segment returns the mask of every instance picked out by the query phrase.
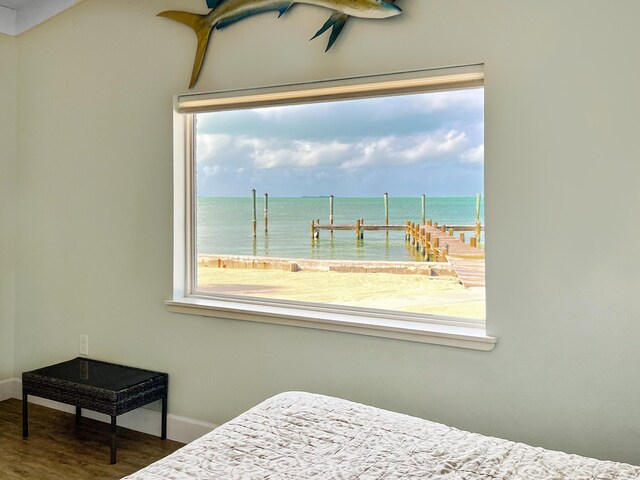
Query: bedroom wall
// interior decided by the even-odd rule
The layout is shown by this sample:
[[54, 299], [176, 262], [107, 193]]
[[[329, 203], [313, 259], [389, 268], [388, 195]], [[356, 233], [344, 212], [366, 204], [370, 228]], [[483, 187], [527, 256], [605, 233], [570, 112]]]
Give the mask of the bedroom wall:
[[17, 96], [18, 92], [17, 81], [17, 39], [0, 34], [0, 105], [0, 381], [11, 378], [14, 371], [14, 354], [15, 340], [14, 336], [15, 314], [15, 270], [16, 248], [15, 240], [16, 230], [17, 192], [16, 188], [17, 144]]
[[400, 18], [383, 22], [354, 21], [331, 53], [323, 54], [324, 42], [306, 42], [328, 16], [322, 9], [299, 5], [278, 22], [273, 14], [247, 20], [215, 35], [198, 89], [213, 90], [483, 62], [486, 66], [486, 152], [487, 308], [489, 333], [500, 337], [496, 350], [488, 353], [306, 329], [169, 314], [163, 306], [171, 291], [172, 168], [171, 129], [172, 95], [185, 91], [193, 60], [194, 38], [184, 27], [154, 16], [164, 9], [200, 10], [201, 0], [88, 0], [20, 37], [19, 220], [15, 373], [77, 355], [79, 334], [88, 334], [93, 357], [167, 371], [171, 377], [170, 412], [220, 424], [276, 392], [297, 389], [331, 394], [451, 424], [458, 427], [551, 448], [640, 464], [640, 383], [638, 379], [640, 323], [639, 258], [633, 248], [640, 233], [639, 190], [640, 106], [637, 21], [640, 5], [636, 0], [609, 2], [580, 0], [521, 2], [507, 0], [399, 1], [406, 13]]

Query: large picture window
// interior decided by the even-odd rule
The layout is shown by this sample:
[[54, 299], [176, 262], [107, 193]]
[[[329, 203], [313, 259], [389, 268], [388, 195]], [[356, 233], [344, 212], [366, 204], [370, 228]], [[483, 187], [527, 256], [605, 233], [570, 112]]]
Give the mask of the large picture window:
[[485, 316], [484, 203], [484, 91], [480, 69], [474, 68], [453, 74], [407, 74], [247, 92], [230, 92], [179, 99], [178, 114], [184, 126], [184, 180], [187, 187], [182, 205], [186, 213], [183, 261], [176, 262], [184, 277], [183, 296], [226, 303], [231, 309], [253, 305], [291, 310], [293, 317], [300, 318], [299, 311], [335, 313], [336, 318], [379, 319], [429, 325], [451, 325], [483, 329]]

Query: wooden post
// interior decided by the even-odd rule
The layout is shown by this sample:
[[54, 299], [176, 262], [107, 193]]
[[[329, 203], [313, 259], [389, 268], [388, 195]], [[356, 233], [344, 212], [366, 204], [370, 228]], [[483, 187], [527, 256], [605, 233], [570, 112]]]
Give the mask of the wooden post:
[[253, 235], [255, 238], [257, 234], [256, 229], [257, 225], [256, 204], [256, 190], [252, 188], [252, 227]]
[[330, 196], [330, 210], [329, 221], [330, 225], [333, 225], [334, 223], [334, 197], [332, 193]]
[[440, 228], [441, 232], [445, 233], [446, 231], [446, 227], [445, 225], [441, 225]]
[[465, 243], [465, 234], [466, 233], [462, 232], [459, 234], [459, 238], [460, 242]]
[[360, 238], [360, 219], [357, 219], [356, 222], [355, 226], [356, 238], [358, 241]]
[[476, 230], [475, 234], [476, 238], [476, 244], [478, 245], [480, 244], [481, 232], [480, 214], [481, 198], [481, 194], [479, 193], [477, 194], [476, 207]]
[[432, 219], [428, 219], [427, 224], [427, 225], [432, 226], [433, 224]]
[[448, 230], [448, 234], [449, 236], [453, 236], [454, 233], [453, 228], [449, 228]]
[[312, 239], [316, 239], [319, 238], [319, 231], [316, 231], [315, 227], [315, 223], [314, 220], [311, 220], [311, 225], [310, 229], [311, 233], [311, 237]]
[[384, 195], [384, 200], [385, 220], [385, 225], [388, 225], [389, 223], [389, 206], [388, 204], [389, 196], [387, 192], [385, 192]]
[[422, 194], [421, 200], [422, 202], [422, 225], [426, 224], [425, 223], [426, 213], [426, 199], [425, 194]]
[[470, 247], [475, 248], [476, 248], [477, 244], [476, 238], [477, 237], [474, 236], [470, 237]]
[[406, 220], [405, 225], [406, 226], [405, 233], [405, 237], [406, 241], [409, 241], [410, 239], [410, 220]]
[[264, 193], [264, 230], [266, 234], [268, 231], [268, 193]]

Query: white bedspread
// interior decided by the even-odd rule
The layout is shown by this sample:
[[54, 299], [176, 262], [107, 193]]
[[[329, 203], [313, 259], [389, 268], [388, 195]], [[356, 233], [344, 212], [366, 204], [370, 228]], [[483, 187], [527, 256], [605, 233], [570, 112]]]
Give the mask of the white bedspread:
[[363, 480], [386, 479], [578, 479], [583, 480], [640, 479], [640, 467], [571, 455], [463, 431], [428, 421], [330, 397], [300, 392], [288, 392], [271, 398], [164, 459], [126, 478], [130, 480], [181, 479], [354, 479]]

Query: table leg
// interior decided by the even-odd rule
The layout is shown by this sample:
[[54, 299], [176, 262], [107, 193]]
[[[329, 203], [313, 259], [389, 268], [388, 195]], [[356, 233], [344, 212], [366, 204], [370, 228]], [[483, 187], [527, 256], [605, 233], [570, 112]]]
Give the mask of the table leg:
[[81, 422], [81, 407], [76, 406], [76, 413], [75, 417], [76, 423], [77, 424], [79, 425]]
[[27, 438], [28, 436], [28, 394], [26, 394], [23, 390], [23, 399], [22, 408], [23, 420], [22, 418], [23, 424], [23, 438]]
[[110, 463], [115, 465], [116, 461], [116, 439], [117, 433], [116, 416], [111, 416], [111, 459]]
[[162, 414], [161, 435], [161, 439], [164, 440], [167, 438], [167, 396], [165, 395], [162, 399]]

